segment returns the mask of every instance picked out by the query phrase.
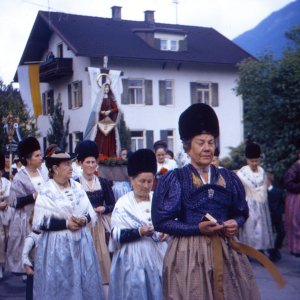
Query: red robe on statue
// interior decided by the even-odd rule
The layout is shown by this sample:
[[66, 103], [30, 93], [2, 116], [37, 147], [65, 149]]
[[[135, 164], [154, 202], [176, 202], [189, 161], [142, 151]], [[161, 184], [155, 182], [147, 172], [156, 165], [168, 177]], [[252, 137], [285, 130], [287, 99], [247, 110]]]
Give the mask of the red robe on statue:
[[[116, 127], [110, 131], [106, 137], [98, 127], [95, 141], [98, 146], [100, 154], [102, 154], [106, 156], [111, 157], [117, 156], [116, 151], [117, 147], [116, 146]], [[112, 121], [116, 122], [118, 114], [118, 109], [117, 102], [114, 100], [110, 98], [103, 98], [103, 99], [99, 113], [99, 122], [107, 116], [101, 113], [101, 112], [110, 110], [111, 111], [109, 115], [108, 115], [112, 120]]]

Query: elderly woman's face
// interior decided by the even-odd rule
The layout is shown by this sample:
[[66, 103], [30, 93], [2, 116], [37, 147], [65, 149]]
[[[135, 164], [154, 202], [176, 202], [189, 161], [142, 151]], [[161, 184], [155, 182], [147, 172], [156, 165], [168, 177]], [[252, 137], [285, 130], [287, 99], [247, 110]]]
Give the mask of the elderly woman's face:
[[38, 151], [34, 151], [29, 159], [27, 159], [27, 165], [33, 168], [40, 168], [42, 164], [42, 155], [40, 150], [36, 150]]
[[67, 180], [71, 178], [72, 176], [72, 160], [67, 160], [69, 161], [63, 161], [57, 166], [58, 165], [53, 166], [53, 169], [54, 173], [53, 177], [62, 180]]
[[141, 197], [147, 197], [151, 191], [152, 189], [154, 178], [154, 177], [153, 173], [147, 172], [145, 173], [141, 173], [136, 176], [131, 178], [131, 183], [135, 194]]
[[197, 168], [204, 168], [211, 164], [212, 161], [214, 156], [215, 146], [215, 140], [213, 136], [209, 134], [201, 134], [194, 137], [191, 142], [191, 149], [186, 153], [190, 156], [192, 165]]

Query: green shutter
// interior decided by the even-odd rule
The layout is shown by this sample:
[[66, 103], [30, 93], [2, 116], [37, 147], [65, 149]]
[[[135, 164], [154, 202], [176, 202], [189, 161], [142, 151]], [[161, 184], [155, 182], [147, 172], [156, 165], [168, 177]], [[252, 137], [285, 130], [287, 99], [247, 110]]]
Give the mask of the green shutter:
[[219, 106], [219, 102], [218, 87], [218, 83], [211, 83], [212, 98], [212, 102], [211, 102], [213, 107]]
[[179, 51], [187, 51], [187, 38], [183, 39], [185, 40], [179, 40]]
[[152, 80], [146, 80], [144, 81], [145, 89], [145, 105], [151, 105], [153, 104], [152, 87]]
[[154, 134], [153, 130], [146, 130], [146, 147], [149, 149], [153, 149], [154, 138]]
[[121, 96], [121, 104], [129, 104], [129, 100], [128, 85], [128, 79], [122, 79], [123, 88], [123, 92]]
[[154, 41], [154, 47], [159, 50], [160, 50], [160, 39], [155, 38]]
[[83, 100], [82, 85], [82, 81], [79, 81], [78, 84], [78, 90], [79, 104], [78, 102], [80, 108], [81, 107], [83, 106]]
[[166, 81], [160, 80], [159, 81], [159, 104], [162, 105], [166, 105]]
[[190, 82], [190, 88], [191, 100], [191, 104], [194, 104], [198, 102], [197, 95], [197, 82]]
[[71, 109], [72, 109], [72, 89], [71, 84], [68, 84], [68, 108]]

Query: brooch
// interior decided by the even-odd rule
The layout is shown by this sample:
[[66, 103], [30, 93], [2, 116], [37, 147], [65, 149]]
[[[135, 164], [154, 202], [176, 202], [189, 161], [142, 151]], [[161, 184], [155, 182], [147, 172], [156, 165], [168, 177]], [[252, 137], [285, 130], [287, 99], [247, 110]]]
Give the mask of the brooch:
[[211, 199], [214, 197], [214, 190], [212, 189], [208, 189], [208, 198]]

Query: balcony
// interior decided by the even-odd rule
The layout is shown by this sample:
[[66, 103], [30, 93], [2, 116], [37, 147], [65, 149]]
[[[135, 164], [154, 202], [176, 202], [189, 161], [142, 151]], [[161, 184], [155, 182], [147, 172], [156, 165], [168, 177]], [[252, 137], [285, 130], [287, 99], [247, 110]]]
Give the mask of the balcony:
[[73, 71], [72, 66], [72, 58], [54, 58], [51, 60], [40, 63], [40, 82], [50, 82], [59, 79], [63, 77], [72, 75]]

